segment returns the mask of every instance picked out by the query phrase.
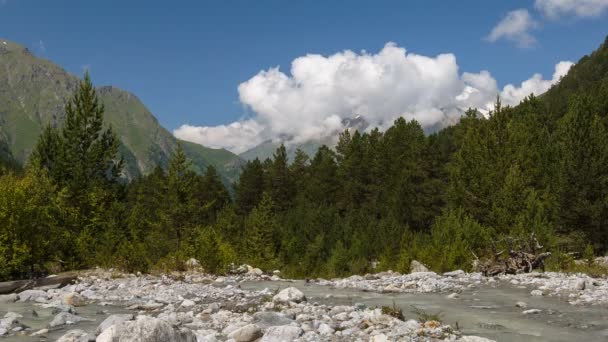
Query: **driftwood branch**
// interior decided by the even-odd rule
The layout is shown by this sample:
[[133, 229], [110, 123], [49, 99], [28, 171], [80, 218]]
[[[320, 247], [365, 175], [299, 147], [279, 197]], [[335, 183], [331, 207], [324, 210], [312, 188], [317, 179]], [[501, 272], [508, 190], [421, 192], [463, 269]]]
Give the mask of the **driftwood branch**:
[[27, 280], [20, 280], [4, 282], [0, 282], [0, 294], [5, 294], [16, 293], [24, 291], [30, 289], [39, 287], [57, 285], [58, 287], [62, 287], [72, 283], [77, 279], [77, 275], [72, 273], [63, 274], [52, 277], [42, 278]]
[[[550, 256], [551, 252], [536, 253], [544, 247], [538, 241], [532, 232], [528, 241], [524, 241], [517, 246], [514, 245], [521, 240], [509, 237], [496, 241], [492, 241], [494, 253], [492, 260], [486, 260], [482, 262], [476, 262], [477, 266], [477, 270], [482, 272], [485, 276], [493, 276], [501, 274], [512, 274], [527, 273], [531, 272], [535, 269], [540, 268], [544, 270], [544, 260]], [[505, 254], [505, 250], [496, 253], [498, 242], [506, 242], [509, 253]]]

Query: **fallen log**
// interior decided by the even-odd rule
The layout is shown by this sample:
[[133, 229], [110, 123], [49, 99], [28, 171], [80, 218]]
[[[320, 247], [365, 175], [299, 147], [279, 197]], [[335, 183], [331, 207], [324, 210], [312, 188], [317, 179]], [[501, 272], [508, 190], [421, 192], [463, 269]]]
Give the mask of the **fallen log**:
[[78, 276], [74, 273], [67, 273], [50, 277], [33, 279], [27, 280], [19, 280], [3, 282], [0, 282], [0, 294], [5, 294], [16, 293], [35, 288], [46, 286], [51, 286], [56, 285], [59, 287], [63, 287], [74, 282]]

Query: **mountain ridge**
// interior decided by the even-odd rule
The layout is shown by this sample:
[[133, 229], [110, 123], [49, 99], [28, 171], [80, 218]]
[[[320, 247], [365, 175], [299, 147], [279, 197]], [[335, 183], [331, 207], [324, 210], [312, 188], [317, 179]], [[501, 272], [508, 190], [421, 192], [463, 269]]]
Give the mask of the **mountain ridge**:
[[[0, 39], [0, 134], [4, 139], [13, 158], [22, 164], [26, 162], [44, 126], [49, 124], [60, 128], [65, 118], [64, 107], [80, 82], [80, 78], [71, 74], [51, 61], [36, 56], [20, 44], [4, 39]], [[200, 173], [209, 165], [216, 167], [226, 183], [236, 181], [243, 161], [231, 152], [224, 149], [214, 149], [182, 141], [176, 138], [165, 128], [161, 126], [157, 119], [136, 95], [112, 85], [104, 85], [96, 88], [100, 100], [105, 106], [105, 123], [115, 129], [121, 141], [120, 155], [126, 160], [125, 173], [126, 177], [131, 179], [150, 172], [158, 165], [165, 168], [178, 142], [188, 146], [185, 150], [189, 158], [193, 160], [194, 169]]]

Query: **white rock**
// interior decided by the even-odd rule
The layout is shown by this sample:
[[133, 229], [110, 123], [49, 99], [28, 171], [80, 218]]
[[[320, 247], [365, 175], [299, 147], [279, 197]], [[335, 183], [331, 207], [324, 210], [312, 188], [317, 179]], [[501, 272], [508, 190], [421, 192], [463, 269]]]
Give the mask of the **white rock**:
[[329, 326], [329, 325], [325, 323], [321, 323], [323, 324], [320, 324], [317, 330], [317, 332], [321, 335], [330, 335], [334, 333], [334, 329]]
[[42, 329], [40, 330], [39, 330], [31, 334], [30, 336], [43, 336], [48, 334], [49, 332], [49, 330], [47, 329]]
[[126, 321], [113, 325], [108, 328], [101, 334], [97, 337], [96, 342], [114, 342], [118, 341], [123, 342], [158, 341], [175, 342], [196, 342], [196, 337], [192, 331], [186, 330], [182, 331], [174, 329], [170, 324], [159, 319], [147, 316], [140, 316], [134, 321]]
[[228, 337], [232, 339], [237, 342], [249, 342], [254, 341], [263, 336], [260, 327], [254, 324], [248, 324], [228, 334]]
[[411, 273], [424, 272], [429, 272], [429, 270], [426, 266], [419, 262], [415, 260], [412, 260], [410, 264], [410, 271]]
[[459, 298], [459, 294], [457, 293], [452, 293], [448, 295], [447, 298], [450, 299], [457, 299]]
[[534, 290], [529, 293], [533, 296], [543, 296], [543, 292], [540, 290]]
[[92, 336], [86, 332], [82, 330], [78, 329], [73, 329], [75, 330], [70, 330], [67, 332], [56, 341], [59, 342], [88, 342], [92, 340], [94, 340], [94, 336]]
[[104, 331], [111, 326], [125, 321], [129, 321], [135, 319], [134, 315], [130, 314], [114, 314], [109, 316], [97, 327], [96, 332], [97, 335], [101, 334]]
[[300, 303], [307, 300], [304, 295], [301, 291], [294, 287], [290, 287], [285, 289], [284, 289], [277, 294], [273, 298], [273, 302], [278, 303], [287, 303], [291, 302]]
[[515, 305], [517, 307], [521, 308], [525, 308], [527, 307], [527, 303], [522, 301], [518, 301]]
[[466, 273], [462, 270], [454, 270], [456, 271], [447, 272], [443, 273], [443, 276], [450, 277], [460, 277], [465, 275]]
[[4, 304], [16, 302], [18, 299], [19, 301], [19, 297], [17, 294], [13, 293], [12, 294], [0, 295], [0, 304]]
[[181, 307], [188, 308], [195, 306], [197, 304], [193, 301], [188, 299], [186, 299], [181, 303]]
[[373, 335], [369, 340], [371, 342], [388, 342], [388, 337], [384, 334]]
[[85, 318], [66, 312], [62, 312], [58, 314], [57, 314], [49, 324], [49, 328], [53, 328], [61, 326], [68, 324], [74, 324], [78, 322], [85, 321], [93, 321], [93, 320]]
[[481, 337], [475, 336], [463, 336], [459, 339], [457, 340], [460, 342], [496, 342], [493, 340]]
[[525, 315], [533, 314], [537, 314], [541, 312], [541, 310], [539, 309], [528, 309], [530, 310], [526, 310], [521, 313]]
[[280, 342], [293, 341], [303, 334], [303, 330], [299, 327], [291, 326], [276, 326], [272, 327], [269, 327], [266, 331], [260, 342]]
[[41, 297], [45, 299], [47, 298], [47, 294], [45, 291], [39, 290], [26, 290], [18, 294], [20, 303], [21, 302], [31, 301], [35, 301], [37, 298]]

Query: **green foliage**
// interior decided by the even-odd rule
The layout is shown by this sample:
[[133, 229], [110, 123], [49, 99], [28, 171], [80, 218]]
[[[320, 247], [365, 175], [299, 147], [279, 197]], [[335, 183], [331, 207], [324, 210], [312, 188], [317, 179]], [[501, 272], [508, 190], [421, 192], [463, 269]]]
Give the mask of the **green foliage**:
[[426, 311], [413, 305], [412, 306], [412, 312], [417, 316], [417, 320], [422, 323], [428, 322], [431, 321], [442, 322], [441, 317], [441, 312], [439, 312], [434, 314]]
[[400, 320], [403, 321], [405, 320], [402, 309], [397, 307], [394, 301], [392, 306], [382, 306], [381, 310], [383, 315], [384, 314], [391, 316]]

